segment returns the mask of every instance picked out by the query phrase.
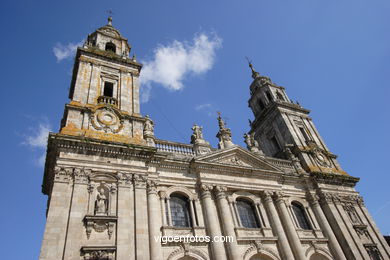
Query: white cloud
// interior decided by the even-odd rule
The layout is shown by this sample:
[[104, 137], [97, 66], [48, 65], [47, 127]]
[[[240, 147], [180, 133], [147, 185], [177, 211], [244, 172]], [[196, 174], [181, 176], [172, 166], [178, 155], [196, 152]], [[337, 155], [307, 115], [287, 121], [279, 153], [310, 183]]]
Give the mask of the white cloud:
[[144, 66], [141, 75], [142, 88], [141, 89], [141, 102], [147, 102], [150, 96], [151, 83], [156, 83], [160, 84], [167, 89], [174, 91], [180, 90], [184, 87], [183, 83], [184, 77], [189, 74], [198, 75], [206, 72], [213, 67], [215, 60], [216, 50], [222, 46], [222, 39], [215, 35], [208, 35], [204, 33], [200, 33], [195, 35], [192, 43], [182, 42], [175, 40], [171, 43], [165, 46], [163, 45], [158, 46], [154, 51], [154, 56], [152, 60], [143, 62]]
[[23, 144], [27, 145], [33, 148], [46, 148], [47, 143], [48, 135], [51, 130], [50, 126], [48, 124], [40, 123], [37, 129], [30, 129], [31, 132], [30, 135], [27, 135]]
[[201, 104], [196, 106], [195, 109], [196, 110], [198, 111], [201, 110], [212, 107], [212, 105], [208, 103], [204, 104]]
[[62, 43], [58, 43], [53, 47], [53, 51], [55, 56], [57, 60], [57, 62], [60, 62], [65, 59], [72, 57], [75, 53], [76, 50], [78, 46], [81, 46], [83, 42], [81, 41], [82, 42], [74, 43], [69, 43], [66, 45], [60, 44]]
[[213, 104], [207, 103], [203, 103], [205, 104], [200, 104], [196, 106], [195, 105], [195, 110], [198, 111], [206, 113], [207, 115], [211, 117], [215, 117], [216, 115], [217, 108], [215, 108]]
[[[29, 128], [30, 133], [25, 135], [25, 140], [21, 143], [34, 149], [35, 150], [34, 155], [35, 156], [34, 160], [34, 164], [39, 167], [43, 167], [45, 162], [46, 156], [46, 152], [48, 136], [51, 129], [50, 125], [46, 123], [41, 123], [35, 128]], [[38, 158], [36, 152], [40, 153], [39, 157]]]

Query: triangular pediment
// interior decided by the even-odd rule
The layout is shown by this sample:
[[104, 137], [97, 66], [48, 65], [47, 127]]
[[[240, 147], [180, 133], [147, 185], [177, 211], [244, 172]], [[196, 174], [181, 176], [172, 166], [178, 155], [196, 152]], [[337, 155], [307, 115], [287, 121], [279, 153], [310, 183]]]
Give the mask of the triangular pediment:
[[269, 163], [265, 159], [258, 155], [252, 153], [246, 150], [239, 146], [235, 146], [227, 149], [218, 150], [208, 154], [196, 157], [195, 160], [196, 162], [200, 163], [204, 162], [205, 163], [223, 166], [231, 166], [236, 167], [249, 168], [261, 170], [276, 171], [280, 171], [282, 170]]

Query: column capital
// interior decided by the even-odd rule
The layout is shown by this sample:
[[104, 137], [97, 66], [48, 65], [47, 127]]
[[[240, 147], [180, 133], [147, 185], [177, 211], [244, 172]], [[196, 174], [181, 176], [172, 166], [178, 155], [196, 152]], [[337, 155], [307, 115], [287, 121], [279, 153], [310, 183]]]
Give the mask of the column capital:
[[80, 168], [74, 168], [73, 170], [73, 174], [74, 182], [80, 184], [84, 184], [89, 182], [89, 176], [90, 176], [92, 171], [90, 169]]
[[133, 176], [133, 182], [135, 186], [135, 188], [146, 188], [146, 184], [147, 178], [145, 175], [135, 174]]
[[275, 191], [277, 192], [274, 192], [275, 201], [278, 203], [284, 203], [285, 201], [285, 195], [284, 193], [280, 191]]
[[57, 182], [55, 181], [63, 182], [67, 182], [71, 181], [73, 172], [73, 168], [71, 167], [63, 167], [55, 166], [54, 169], [54, 181]]
[[132, 174], [127, 172], [118, 172], [117, 174], [118, 178], [118, 182], [119, 186], [121, 186], [130, 187], [132, 184]]
[[274, 191], [266, 190], [261, 192], [261, 196], [264, 200], [266, 202], [272, 202], [272, 197], [274, 193]]
[[310, 193], [309, 190], [306, 194], [306, 196], [309, 202], [314, 206], [318, 206], [319, 204], [319, 196], [316, 194]]
[[159, 193], [160, 199], [164, 199], [167, 198], [167, 194], [166, 191], [159, 191]]
[[157, 196], [157, 182], [153, 180], [148, 180], [146, 181], [147, 185], [147, 188], [148, 194], [156, 194]]
[[215, 192], [217, 199], [221, 199], [226, 198], [226, 194], [227, 188], [226, 186], [216, 186], [215, 188]]
[[213, 188], [213, 186], [208, 184], [204, 184], [200, 183], [199, 185], [199, 189], [201, 192], [201, 194], [202, 198], [211, 197], [211, 192]]

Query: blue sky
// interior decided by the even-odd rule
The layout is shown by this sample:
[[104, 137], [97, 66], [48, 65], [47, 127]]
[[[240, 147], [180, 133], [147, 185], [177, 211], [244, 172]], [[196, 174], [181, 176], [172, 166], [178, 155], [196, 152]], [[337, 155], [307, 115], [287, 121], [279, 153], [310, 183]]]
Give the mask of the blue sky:
[[[1, 45], [1, 77], [2, 145], [1, 164], [2, 202], [0, 216], [2, 231], [3, 258], [20, 259], [38, 259], [45, 221], [46, 196], [40, 194], [43, 171], [41, 164], [47, 130], [57, 131], [67, 99], [73, 63], [73, 54], [68, 55], [67, 48], [84, 40], [88, 34], [106, 23], [108, 8], [114, 12], [113, 23], [129, 41], [138, 60], [154, 68], [160, 64], [155, 56], [160, 50], [186, 58], [196, 58], [197, 67], [184, 62], [170, 65], [175, 77], [153, 81], [153, 74], [144, 79], [143, 87], [150, 86], [149, 101], [142, 104], [141, 112], [149, 115], [156, 123], [155, 131], [159, 138], [189, 143], [192, 124], [196, 122], [204, 127], [204, 137], [216, 147], [217, 141], [215, 135], [217, 131], [216, 110], [220, 111], [232, 130], [234, 142], [243, 146], [242, 134], [248, 130], [248, 118], [254, 119], [247, 105], [251, 75], [244, 56], [249, 56], [258, 71], [286, 88], [289, 97], [312, 111], [311, 115], [322, 136], [332, 152], [339, 155], [339, 162], [348, 173], [362, 179], [357, 188], [365, 198], [366, 204], [383, 234], [390, 234], [390, 198], [388, 161], [390, 142], [389, 104], [390, 50], [390, 2], [383, 0], [364, 1], [360, 0], [290, 0], [280, 1], [258, 0], [234, 0], [195, 1], [187, 0], [143, 1], [15, 1], [3, 0], [0, 4], [0, 21], [3, 26]], [[63, 52], [63, 59], [59, 61], [52, 50], [56, 47]], [[199, 43], [202, 36], [207, 38], [203, 45]]]

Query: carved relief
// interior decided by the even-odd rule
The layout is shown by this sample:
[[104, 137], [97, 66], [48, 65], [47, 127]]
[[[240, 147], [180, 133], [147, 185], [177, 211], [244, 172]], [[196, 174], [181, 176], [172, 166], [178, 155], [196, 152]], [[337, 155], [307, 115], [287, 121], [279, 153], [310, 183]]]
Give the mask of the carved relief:
[[116, 218], [95, 218], [92, 216], [86, 216], [85, 222], [87, 239], [88, 238], [89, 239], [93, 229], [96, 233], [101, 233], [107, 230], [108, 239], [111, 239], [113, 233], [115, 228]]
[[94, 260], [99, 259], [110, 260], [114, 260], [115, 258], [115, 247], [83, 247], [81, 250], [83, 259], [86, 260]]
[[99, 108], [93, 113], [91, 114], [90, 119], [92, 125], [94, 129], [98, 130], [102, 130], [107, 133], [117, 133], [121, 131], [124, 125], [124, 122], [119, 113], [111, 107], [107, 106], [108, 107], [103, 107]]

